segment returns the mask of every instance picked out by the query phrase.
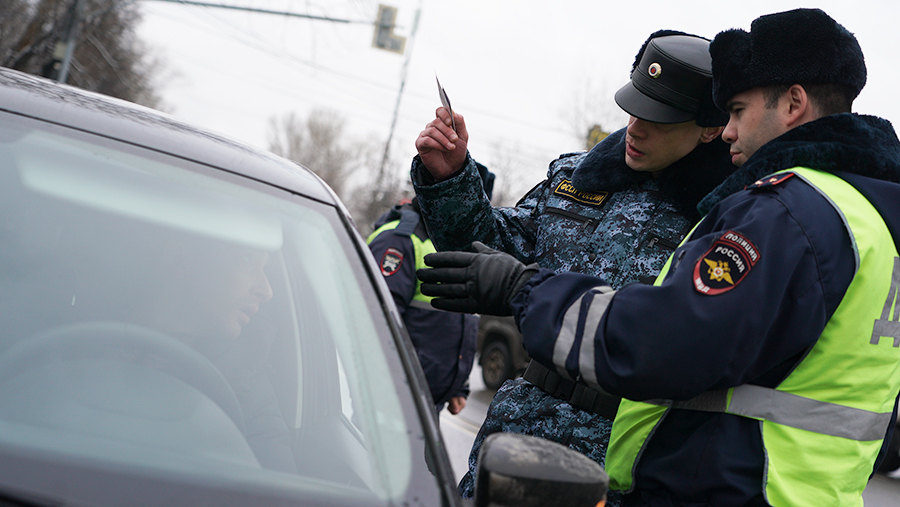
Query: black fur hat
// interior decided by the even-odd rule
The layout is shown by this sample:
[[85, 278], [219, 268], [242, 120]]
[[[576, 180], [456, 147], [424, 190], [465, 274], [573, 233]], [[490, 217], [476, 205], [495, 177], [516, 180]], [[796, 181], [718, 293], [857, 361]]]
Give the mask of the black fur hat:
[[713, 79], [713, 95], [716, 105], [723, 109], [734, 95], [753, 88], [775, 85], [810, 84], [838, 84], [847, 86], [852, 92], [855, 99], [866, 83], [866, 68], [862, 51], [855, 36], [820, 9], [797, 9], [789, 11], [762, 16], [752, 22], [750, 33], [737, 28], [718, 33], [710, 45]]
[[[631, 80], [616, 93], [616, 103], [632, 116], [659, 123], [673, 123], [694, 120], [702, 127], [724, 126], [727, 122], [728, 116], [716, 108], [712, 100], [712, 82], [707, 39], [694, 35], [672, 30], [660, 30], [651, 34], [641, 47], [635, 58], [630, 76]], [[649, 55], [648, 48], [654, 39], [658, 39], [651, 50]]]

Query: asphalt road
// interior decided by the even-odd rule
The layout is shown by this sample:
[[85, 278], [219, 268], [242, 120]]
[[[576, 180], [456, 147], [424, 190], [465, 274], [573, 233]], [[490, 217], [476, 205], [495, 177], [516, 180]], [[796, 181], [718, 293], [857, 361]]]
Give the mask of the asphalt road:
[[[481, 370], [476, 361], [470, 379], [471, 392], [464, 410], [455, 417], [445, 410], [441, 412], [440, 422], [442, 431], [457, 481], [466, 473], [468, 456], [471, 446], [485, 416], [494, 392], [485, 389], [481, 376]], [[863, 495], [866, 507], [900, 507], [900, 479], [894, 479], [879, 475], [874, 475]]]

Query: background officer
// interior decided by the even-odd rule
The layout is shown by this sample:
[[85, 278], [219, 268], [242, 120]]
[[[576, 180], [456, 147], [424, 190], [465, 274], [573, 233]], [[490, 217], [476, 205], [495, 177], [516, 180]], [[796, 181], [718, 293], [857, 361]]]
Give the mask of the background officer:
[[[423, 257], [435, 250], [424, 224], [421, 220], [417, 203], [406, 201], [395, 206], [376, 221], [375, 230], [366, 240], [380, 267], [415, 348], [438, 412], [446, 405], [451, 414], [457, 415], [465, 406], [469, 392], [468, 379], [474, 361], [478, 329], [478, 317], [435, 310], [430, 304], [431, 297], [424, 296], [419, 289], [420, 284], [415, 275], [416, 269], [424, 267]], [[495, 175], [479, 163], [478, 170], [488, 197], [491, 193]]]

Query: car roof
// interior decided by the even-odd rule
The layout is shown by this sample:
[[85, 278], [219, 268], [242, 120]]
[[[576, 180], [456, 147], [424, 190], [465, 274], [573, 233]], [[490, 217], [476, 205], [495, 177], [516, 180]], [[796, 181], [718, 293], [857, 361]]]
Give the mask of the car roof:
[[6, 68], [0, 68], [0, 110], [95, 134], [252, 178], [333, 205], [337, 205], [335, 194], [311, 171], [296, 163], [186, 123], [164, 113], [122, 100], [83, 90]]

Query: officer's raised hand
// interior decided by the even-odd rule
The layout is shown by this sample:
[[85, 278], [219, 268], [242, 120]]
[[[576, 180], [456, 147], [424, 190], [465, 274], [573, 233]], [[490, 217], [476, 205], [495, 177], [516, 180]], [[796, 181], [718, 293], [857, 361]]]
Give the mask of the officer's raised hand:
[[432, 306], [439, 309], [458, 312], [505, 316], [512, 314], [510, 302], [526, 283], [540, 268], [537, 264], [526, 265], [509, 255], [490, 248], [477, 241], [472, 244], [475, 253], [454, 251], [433, 253], [425, 256], [424, 262], [433, 269], [417, 269], [417, 277], [422, 281], [421, 290], [424, 295], [436, 297], [432, 301]]
[[463, 116], [454, 112], [452, 117], [455, 121], [456, 131], [453, 130], [450, 110], [440, 106], [436, 111], [436, 118], [426, 125], [425, 129], [420, 133], [415, 143], [419, 156], [426, 168], [436, 181], [442, 181], [448, 178], [463, 168], [466, 161], [468, 134]]

